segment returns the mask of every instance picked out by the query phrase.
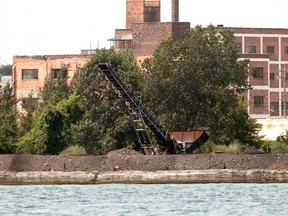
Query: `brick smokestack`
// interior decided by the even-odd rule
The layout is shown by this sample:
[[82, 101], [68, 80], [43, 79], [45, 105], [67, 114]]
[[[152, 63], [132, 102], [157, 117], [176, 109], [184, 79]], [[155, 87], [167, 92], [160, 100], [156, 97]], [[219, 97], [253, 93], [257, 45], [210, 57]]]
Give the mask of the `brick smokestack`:
[[179, 0], [172, 0], [172, 22], [178, 22], [179, 20]]

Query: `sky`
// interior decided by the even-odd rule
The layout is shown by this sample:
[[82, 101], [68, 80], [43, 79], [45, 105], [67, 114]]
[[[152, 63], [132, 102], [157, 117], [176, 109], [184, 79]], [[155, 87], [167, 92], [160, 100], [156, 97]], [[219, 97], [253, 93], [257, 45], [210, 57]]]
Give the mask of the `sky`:
[[[109, 48], [111, 43], [106, 40], [114, 36], [114, 30], [125, 28], [126, 12], [126, 0], [0, 0], [0, 65], [12, 64], [14, 55], [47, 55], [70, 54], [79, 54], [81, 49]], [[287, 10], [288, 0], [276, 0], [272, 1], [268, 0], [180, 0], [180, 22], [190, 22], [192, 27], [199, 25], [206, 26], [210, 24], [216, 25], [221, 24], [227, 27], [249, 27], [272, 28], [288, 28], [288, 14]], [[171, 22], [171, 0], [161, 0], [161, 21], [166, 22]]]

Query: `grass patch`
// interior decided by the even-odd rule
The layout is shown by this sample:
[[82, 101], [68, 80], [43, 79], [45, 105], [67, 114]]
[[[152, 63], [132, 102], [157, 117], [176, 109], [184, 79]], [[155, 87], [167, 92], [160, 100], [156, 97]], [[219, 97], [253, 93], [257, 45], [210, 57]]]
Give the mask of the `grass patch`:
[[288, 145], [286, 143], [272, 140], [267, 140], [269, 141], [265, 141], [263, 145], [263, 148], [270, 147], [272, 152], [281, 151], [288, 151]]
[[84, 147], [79, 146], [75, 145], [73, 146], [71, 146], [67, 148], [60, 153], [61, 156], [78, 155], [86, 155], [87, 153]]
[[213, 148], [213, 152], [216, 153], [240, 153], [244, 151], [245, 150], [245, 146], [240, 144], [241, 143], [234, 142], [236, 143], [233, 143], [227, 146], [225, 145], [217, 145]]
[[196, 153], [239, 153], [243, 152], [246, 148], [245, 146], [237, 142], [234, 142], [227, 146], [225, 145], [218, 145], [208, 141], [208, 142], [204, 144], [198, 149], [193, 152]]

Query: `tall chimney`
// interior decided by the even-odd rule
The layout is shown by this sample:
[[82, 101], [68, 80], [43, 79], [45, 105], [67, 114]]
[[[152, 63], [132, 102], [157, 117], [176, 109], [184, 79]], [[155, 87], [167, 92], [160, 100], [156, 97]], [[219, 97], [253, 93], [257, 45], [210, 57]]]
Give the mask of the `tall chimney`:
[[178, 22], [179, 20], [179, 0], [172, 0], [172, 22]]

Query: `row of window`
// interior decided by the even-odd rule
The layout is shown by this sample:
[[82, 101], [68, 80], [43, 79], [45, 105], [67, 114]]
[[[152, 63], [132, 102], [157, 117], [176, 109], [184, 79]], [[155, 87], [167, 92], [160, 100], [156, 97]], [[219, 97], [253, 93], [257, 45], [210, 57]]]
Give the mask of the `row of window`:
[[[30, 80], [39, 79], [39, 73], [38, 69], [22, 69], [22, 80]], [[65, 69], [51, 69], [51, 74], [54, 79], [60, 78], [61, 77], [67, 77], [68, 71]]]
[[[248, 53], [251, 54], [256, 54], [257, 52], [256, 46], [248, 46]], [[266, 53], [270, 54], [274, 54], [275, 50], [274, 46], [267, 46], [266, 49]], [[285, 49], [285, 54], [288, 54], [288, 46], [286, 46]], [[241, 45], [241, 44], [238, 45], [240, 49]]]
[[[264, 96], [254, 96], [254, 108], [264, 108]], [[275, 111], [279, 109], [279, 103], [277, 102], [271, 102], [270, 106], [271, 110]], [[285, 102], [281, 102], [282, 111], [284, 108], [285, 103], [286, 103], [286, 109], [288, 109], [288, 102], [283, 103]]]
[[[263, 68], [261, 67], [257, 67], [253, 69], [253, 73], [252, 74], [253, 78], [260, 79], [264, 78], [263, 77]], [[270, 80], [273, 80], [271, 81], [275, 80], [275, 73], [271, 72], [273, 73], [270, 73]], [[288, 73], [285, 73], [285, 80], [288, 80]]]

